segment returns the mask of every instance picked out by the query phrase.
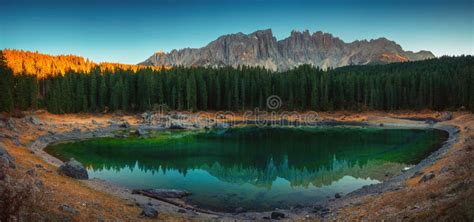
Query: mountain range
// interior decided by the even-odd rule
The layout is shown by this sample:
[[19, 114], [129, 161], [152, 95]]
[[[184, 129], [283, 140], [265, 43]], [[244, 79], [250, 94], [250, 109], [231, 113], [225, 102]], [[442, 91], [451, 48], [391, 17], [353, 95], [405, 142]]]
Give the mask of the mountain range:
[[311, 33], [307, 30], [302, 32], [292, 31], [289, 37], [278, 41], [274, 36], [271, 29], [266, 29], [247, 34], [240, 33], [225, 35], [220, 37], [201, 48], [186, 48], [178, 50], [173, 50], [169, 53], [157, 52], [139, 65], [168, 66], [181, 66], [188, 67], [199, 66], [214, 67], [231, 66], [236, 67], [241, 65], [254, 66], [259, 66], [276, 71], [284, 71], [306, 63], [323, 68], [370, 64], [383, 64], [395, 62], [414, 61], [428, 59], [436, 57], [429, 51], [421, 51], [417, 52], [405, 51], [396, 42], [383, 38], [368, 40], [359, 40], [347, 43], [329, 33], [317, 32]]

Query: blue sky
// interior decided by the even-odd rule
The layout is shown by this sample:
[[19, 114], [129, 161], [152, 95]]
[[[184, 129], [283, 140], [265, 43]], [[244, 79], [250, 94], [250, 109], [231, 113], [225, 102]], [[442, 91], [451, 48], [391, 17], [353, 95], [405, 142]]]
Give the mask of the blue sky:
[[83, 56], [98, 62], [107, 61], [133, 64], [143, 61], [158, 50], [168, 51], [188, 47], [201, 47], [223, 34], [242, 32], [250, 33], [256, 30], [271, 28], [278, 40], [288, 36], [292, 30], [304, 30], [329, 32], [347, 42], [359, 39], [369, 39], [383, 37], [396, 41], [406, 50], [431, 50], [436, 56], [447, 55], [474, 54], [473, 20], [474, 9], [472, 0], [433, 1], [383, 0], [379, 1], [371, 0], [359, 1], [337, 0], [333, 1], [281, 0], [234, 1], [228, 0], [175, 0], [137, 0], [133, 1], [111, 0], [60, 1], [54, 0], [0, 0], [0, 48], [11, 48], [35, 51], [51, 54], [73, 54]]

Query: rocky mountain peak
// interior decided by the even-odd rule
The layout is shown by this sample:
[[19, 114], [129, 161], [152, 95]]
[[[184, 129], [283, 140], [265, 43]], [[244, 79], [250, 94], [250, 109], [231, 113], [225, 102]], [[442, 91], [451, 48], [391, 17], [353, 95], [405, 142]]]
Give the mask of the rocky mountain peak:
[[376, 39], [356, 41], [347, 43], [329, 33], [318, 31], [311, 34], [308, 30], [301, 31], [293, 30], [287, 38], [278, 41], [274, 36], [271, 29], [257, 30], [251, 34], [238, 33], [221, 36], [204, 47], [196, 49], [187, 48], [179, 50], [173, 50], [169, 53], [156, 53], [141, 64], [149, 65], [166, 66], [180, 65], [185, 67], [196, 66], [206, 66], [211, 67], [232, 66], [236, 67], [241, 65], [266, 67], [267, 69], [283, 71], [304, 64], [309, 64], [323, 68], [351, 65], [373, 64], [421, 60], [435, 57], [430, 51], [413, 52], [404, 50], [395, 42], [382, 37]]

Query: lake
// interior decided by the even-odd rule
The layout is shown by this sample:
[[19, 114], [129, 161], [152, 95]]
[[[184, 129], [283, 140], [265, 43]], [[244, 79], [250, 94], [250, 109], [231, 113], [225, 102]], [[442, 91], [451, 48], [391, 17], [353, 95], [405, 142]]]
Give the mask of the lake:
[[186, 200], [189, 204], [208, 209], [220, 211], [233, 211], [239, 206], [251, 211], [259, 211], [303, 205], [311, 206], [318, 201], [334, 198], [335, 193], [345, 194], [367, 185], [379, 183], [389, 176], [400, 173], [403, 168], [416, 164], [438, 148], [449, 137], [446, 132], [433, 129], [402, 129], [396, 128], [344, 126], [332, 127], [262, 127], [246, 126], [226, 129], [200, 130], [173, 130], [152, 132], [150, 137], [144, 138], [133, 136], [126, 138], [105, 138], [52, 145], [46, 148], [46, 152], [63, 160], [74, 158], [84, 164], [91, 178], [100, 178], [128, 188], [149, 188], [182, 189], [193, 193]]

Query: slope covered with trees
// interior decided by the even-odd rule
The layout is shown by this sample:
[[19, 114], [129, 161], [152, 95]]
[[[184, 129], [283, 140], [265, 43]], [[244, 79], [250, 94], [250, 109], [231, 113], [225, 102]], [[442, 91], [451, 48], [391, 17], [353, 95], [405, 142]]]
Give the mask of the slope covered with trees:
[[[55, 56], [34, 52], [19, 50], [12, 50], [6, 49], [2, 51], [5, 65], [11, 69], [14, 75], [33, 75], [41, 79], [50, 76], [64, 75], [68, 72], [72, 72], [89, 73], [95, 68], [99, 67], [102, 70], [129, 69], [135, 72], [139, 69], [147, 67], [148, 66], [123, 64], [115, 63], [101, 63], [97, 64], [89, 60], [79, 56], [71, 55], [61, 55]], [[162, 67], [149, 67], [154, 70], [158, 70]]]
[[474, 60], [472, 56], [446, 57], [416, 62], [407, 62], [384, 65], [350, 66], [336, 69], [324, 70], [306, 65], [285, 72], [277, 73], [260, 68], [241, 67], [237, 69], [229, 67], [216, 69], [199, 67], [193, 68], [177, 68], [155, 70], [145, 67], [136, 70], [119, 68], [105, 69], [96, 66], [87, 71], [78, 71], [68, 70], [62, 75], [47, 75], [44, 79], [25, 74], [14, 75], [3, 61], [0, 72], [0, 109], [7, 112], [15, 108], [24, 110], [44, 107], [52, 113], [121, 111], [134, 112], [149, 110], [159, 105], [165, 105], [174, 110], [230, 110], [237, 111], [258, 108], [262, 110], [266, 109], [266, 101], [269, 96], [276, 95], [282, 99], [282, 110], [312, 110], [319, 111], [342, 110], [373, 110], [432, 109], [437, 110], [465, 108], [474, 111]]

